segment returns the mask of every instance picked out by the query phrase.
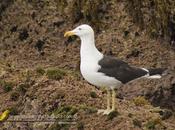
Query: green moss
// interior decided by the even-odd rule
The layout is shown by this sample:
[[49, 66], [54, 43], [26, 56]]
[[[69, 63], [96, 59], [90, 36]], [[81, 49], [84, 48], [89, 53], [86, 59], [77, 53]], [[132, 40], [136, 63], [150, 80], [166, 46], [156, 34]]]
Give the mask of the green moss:
[[133, 100], [133, 101], [136, 106], [140, 106], [149, 105], [150, 104], [148, 100], [147, 100], [142, 96], [137, 96], [139, 97], [135, 97]]
[[18, 92], [13, 92], [12, 94], [11, 92], [10, 98], [11, 100], [16, 101], [17, 101], [20, 95]]
[[4, 87], [3, 88], [4, 92], [8, 92], [12, 90], [13, 88], [13, 84], [11, 82], [7, 82], [2, 80], [0, 82], [0, 86]]
[[117, 111], [113, 111], [111, 112], [107, 115], [107, 119], [110, 120], [111, 120], [118, 116], [119, 114], [119, 112]]
[[62, 79], [65, 75], [66, 74], [64, 70], [58, 69], [48, 69], [46, 73], [46, 74], [49, 79], [58, 80]]
[[142, 126], [142, 122], [141, 121], [137, 119], [133, 119], [133, 125], [141, 128]]
[[98, 97], [96, 93], [93, 91], [91, 93], [90, 91], [90, 96], [93, 98], [97, 98]]
[[35, 69], [37, 70], [36, 71], [38, 75], [44, 75], [45, 74], [45, 70], [43, 68], [39, 67]]

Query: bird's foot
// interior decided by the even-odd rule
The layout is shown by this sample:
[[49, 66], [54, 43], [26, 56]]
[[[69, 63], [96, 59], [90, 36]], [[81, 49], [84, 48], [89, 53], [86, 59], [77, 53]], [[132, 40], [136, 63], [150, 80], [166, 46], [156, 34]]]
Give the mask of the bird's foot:
[[97, 114], [101, 114], [102, 112], [103, 115], [107, 115], [114, 111], [113, 109], [107, 109], [103, 110], [105, 109], [102, 109], [98, 110]]

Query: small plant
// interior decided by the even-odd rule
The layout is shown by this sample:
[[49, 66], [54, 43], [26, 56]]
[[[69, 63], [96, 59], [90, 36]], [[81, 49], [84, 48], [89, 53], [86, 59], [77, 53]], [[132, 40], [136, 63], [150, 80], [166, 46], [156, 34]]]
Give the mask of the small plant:
[[150, 104], [148, 100], [146, 100], [143, 96], [139, 96], [135, 98], [134, 97], [133, 101], [136, 106], [140, 106], [149, 105]]
[[16, 101], [18, 100], [19, 96], [20, 96], [18, 92], [13, 92], [10, 97], [11, 100]]
[[111, 120], [119, 115], [119, 112], [117, 111], [113, 111], [111, 112], [107, 115], [107, 119], [110, 120]]
[[58, 80], [59, 80], [63, 78], [63, 75], [64, 77], [66, 73], [64, 73], [66, 72], [60, 69], [50, 69], [48, 70], [47, 70], [46, 74], [49, 79]]
[[133, 123], [135, 127], [136, 126], [140, 128], [142, 127], [142, 122], [137, 119], [133, 119]]
[[93, 98], [97, 98], [97, 94], [93, 91], [91, 93], [90, 91], [90, 96]]
[[36, 68], [36, 70], [37, 74], [42, 75], [43, 75], [45, 74], [45, 70], [43, 68], [40, 67]]

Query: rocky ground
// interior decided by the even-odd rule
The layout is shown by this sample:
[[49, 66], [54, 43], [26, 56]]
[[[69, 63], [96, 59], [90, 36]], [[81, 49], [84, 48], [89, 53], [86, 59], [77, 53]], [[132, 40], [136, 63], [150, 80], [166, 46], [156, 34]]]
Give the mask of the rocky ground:
[[[160, 38], [150, 38], [150, 36], [145, 30], [141, 30], [139, 26], [133, 22], [133, 20], [127, 12], [125, 1], [110, 1], [105, 4], [100, 5], [97, 21], [95, 17], [84, 13], [86, 5], [82, 10], [82, 15], [72, 11], [72, 5], [77, 5], [70, 0], [67, 4], [62, 1], [57, 2], [43, 1], [39, 0], [35, 1], [30, 0], [26, 1], [11, 1], [9, 0], [1, 4], [0, 8], [1, 12], [0, 23], [0, 103], [0, 112], [8, 109], [11, 111], [10, 116], [17, 115], [50, 115], [60, 116], [71, 115], [75, 120], [76, 124], [69, 125], [53, 123], [35, 122], [0, 122], [0, 129], [5, 130], [15, 130], [19, 129], [24, 130], [49, 130], [76, 129], [81, 130], [85, 129], [114, 130], [142, 130], [153, 129], [160, 130], [162, 129], [171, 130], [175, 129], [175, 119], [174, 115], [175, 107], [175, 52], [173, 47], [166, 41]], [[99, 89], [87, 83], [82, 77], [79, 71], [79, 56], [80, 40], [75, 37], [67, 39], [63, 37], [65, 31], [72, 29], [82, 23], [87, 23], [94, 27], [96, 35], [96, 44], [98, 49], [105, 54], [114, 56], [126, 61], [132, 65], [145, 67], [149, 68], [164, 67], [168, 68], [168, 74], [161, 79], [155, 80], [142, 79], [128, 84], [118, 90], [117, 99], [117, 111], [107, 116], [97, 114], [97, 110], [106, 106], [106, 93], [103, 89]]]

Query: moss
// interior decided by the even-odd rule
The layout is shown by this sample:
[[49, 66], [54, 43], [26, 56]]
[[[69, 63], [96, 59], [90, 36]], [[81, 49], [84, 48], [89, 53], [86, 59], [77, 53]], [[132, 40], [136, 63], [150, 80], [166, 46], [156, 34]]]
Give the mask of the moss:
[[0, 82], [0, 86], [4, 87], [3, 88], [4, 92], [8, 92], [12, 90], [13, 88], [13, 84], [11, 82], [7, 82], [2, 80]]
[[62, 79], [65, 75], [66, 74], [64, 70], [58, 69], [48, 69], [46, 73], [46, 74], [49, 79], [58, 80]]
[[133, 125], [141, 128], [142, 126], [142, 122], [141, 121], [137, 119], [133, 119]]
[[84, 123], [82, 122], [78, 122], [77, 125], [77, 130], [84, 130]]
[[18, 92], [13, 92], [12, 94], [11, 92], [10, 98], [11, 100], [16, 101], [17, 101], [20, 95]]
[[44, 75], [45, 74], [45, 70], [43, 68], [39, 67], [35, 69], [37, 70], [36, 71], [38, 75]]
[[136, 106], [140, 106], [149, 105], [150, 104], [148, 100], [146, 100], [143, 96], [139, 96], [135, 98], [134, 97], [133, 101]]
[[97, 98], [97, 94], [93, 91], [91, 93], [90, 91], [90, 96], [93, 98]]
[[107, 119], [110, 120], [111, 120], [118, 116], [119, 114], [119, 112], [117, 111], [113, 111], [111, 112], [107, 115]]

